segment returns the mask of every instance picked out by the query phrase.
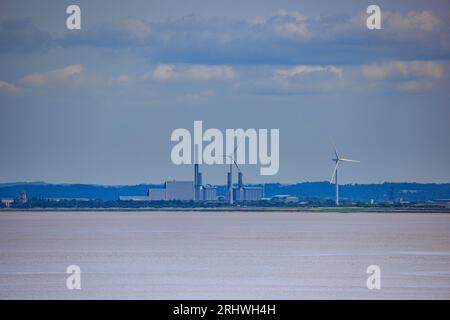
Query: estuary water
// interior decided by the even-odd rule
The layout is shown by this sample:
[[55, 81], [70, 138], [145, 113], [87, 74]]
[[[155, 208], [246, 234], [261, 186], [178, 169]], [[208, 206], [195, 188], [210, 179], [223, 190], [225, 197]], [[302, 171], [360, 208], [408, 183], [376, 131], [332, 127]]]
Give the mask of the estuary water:
[[[198, 213], [186, 212], [0, 212], [0, 299], [428, 299], [450, 299], [450, 214], [418, 213], [326, 213], [240, 212]], [[68, 290], [66, 286], [66, 267], [77, 264], [81, 270], [81, 290]], [[370, 265], [380, 266], [380, 290], [369, 290], [365, 284], [369, 275], [365, 272]]]

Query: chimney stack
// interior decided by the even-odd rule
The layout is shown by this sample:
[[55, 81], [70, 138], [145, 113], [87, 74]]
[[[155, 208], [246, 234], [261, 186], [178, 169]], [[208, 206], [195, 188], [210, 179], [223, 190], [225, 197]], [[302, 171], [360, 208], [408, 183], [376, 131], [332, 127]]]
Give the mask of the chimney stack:
[[194, 165], [194, 185], [196, 189], [198, 186], [198, 178], [199, 170], [199, 166], [196, 162]]
[[238, 189], [242, 188], [243, 184], [243, 176], [242, 172], [238, 172]]

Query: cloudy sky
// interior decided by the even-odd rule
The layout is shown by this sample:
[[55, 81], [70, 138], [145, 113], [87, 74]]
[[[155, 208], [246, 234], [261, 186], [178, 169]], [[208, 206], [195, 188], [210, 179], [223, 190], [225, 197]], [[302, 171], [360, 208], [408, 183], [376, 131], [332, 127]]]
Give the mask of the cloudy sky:
[[[176, 166], [170, 161], [171, 133], [176, 128], [192, 129], [194, 120], [202, 120], [205, 128], [280, 128], [280, 170], [276, 176], [259, 176], [259, 166], [242, 166], [248, 182], [275, 182], [321, 181], [330, 179], [333, 167], [330, 135], [334, 139], [342, 156], [358, 159], [361, 163], [342, 167], [341, 182], [359, 183], [391, 181], [450, 182], [450, 1], [440, 1], [298, 1], [234, 0], [226, 1], [6, 1], [0, 0], [0, 182], [39, 181], [72, 183], [127, 184], [163, 181], [168, 178], [192, 179], [191, 166]], [[369, 4], [378, 4], [382, 11], [382, 30], [366, 29], [366, 9]], [[77, 3], [81, 8], [81, 30], [66, 30], [66, 6]], [[227, 167], [217, 166], [203, 167], [206, 183], [224, 183]]]

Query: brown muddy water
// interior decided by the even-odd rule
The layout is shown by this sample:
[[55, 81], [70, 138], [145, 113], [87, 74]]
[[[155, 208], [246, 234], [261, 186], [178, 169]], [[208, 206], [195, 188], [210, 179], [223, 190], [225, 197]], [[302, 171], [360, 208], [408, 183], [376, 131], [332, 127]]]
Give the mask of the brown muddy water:
[[[237, 212], [215, 213], [165, 212], [0, 212], [0, 299], [330, 299], [450, 299], [450, 214], [418, 213], [335, 213]], [[68, 290], [66, 286], [66, 267], [77, 264], [81, 270], [81, 290]], [[381, 271], [381, 290], [369, 290], [365, 284], [369, 275], [365, 272], [369, 265], [378, 265]]]

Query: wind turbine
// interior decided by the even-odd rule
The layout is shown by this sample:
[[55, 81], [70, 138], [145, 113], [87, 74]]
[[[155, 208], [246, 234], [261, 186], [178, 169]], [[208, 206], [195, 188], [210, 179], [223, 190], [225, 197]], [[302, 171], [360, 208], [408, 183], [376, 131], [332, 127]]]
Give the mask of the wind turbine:
[[333, 183], [333, 179], [335, 180], [336, 194], [336, 206], [339, 206], [339, 192], [338, 173], [338, 167], [340, 162], [360, 163], [358, 162], [360, 161], [350, 159], [342, 158], [339, 157], [336, 147], [332, 139], [331, 138], [331, 142], [333, 146], [334, 150], [335, 158], [331, 159], [336, 163], [331, 179], [330, 180], [330, 184]]
[[232, 205], [233, 205], [233, 164], [235, 165], [239, 173], [241, 173], [241, 171], [239, 167], [234, 159], [231, 155], [224, 155], [221, 157], [225, 158], [229, 158], [230, 160], [228, 178], [228, 186], [229, 204]]
[[242, 141], [242, 137], [241, 139], [236, 145], [232, 153], [226, 155], [222, 155], [223, 158], [229, 158], [230, 160], [228, 178], [229, 185], [228, 186], [229, 204], [233, 206], [233, 164], [235, 165], [239, 172], [241, 172], [241, 171], [235, 160], [234, 156], [239, 146]]

